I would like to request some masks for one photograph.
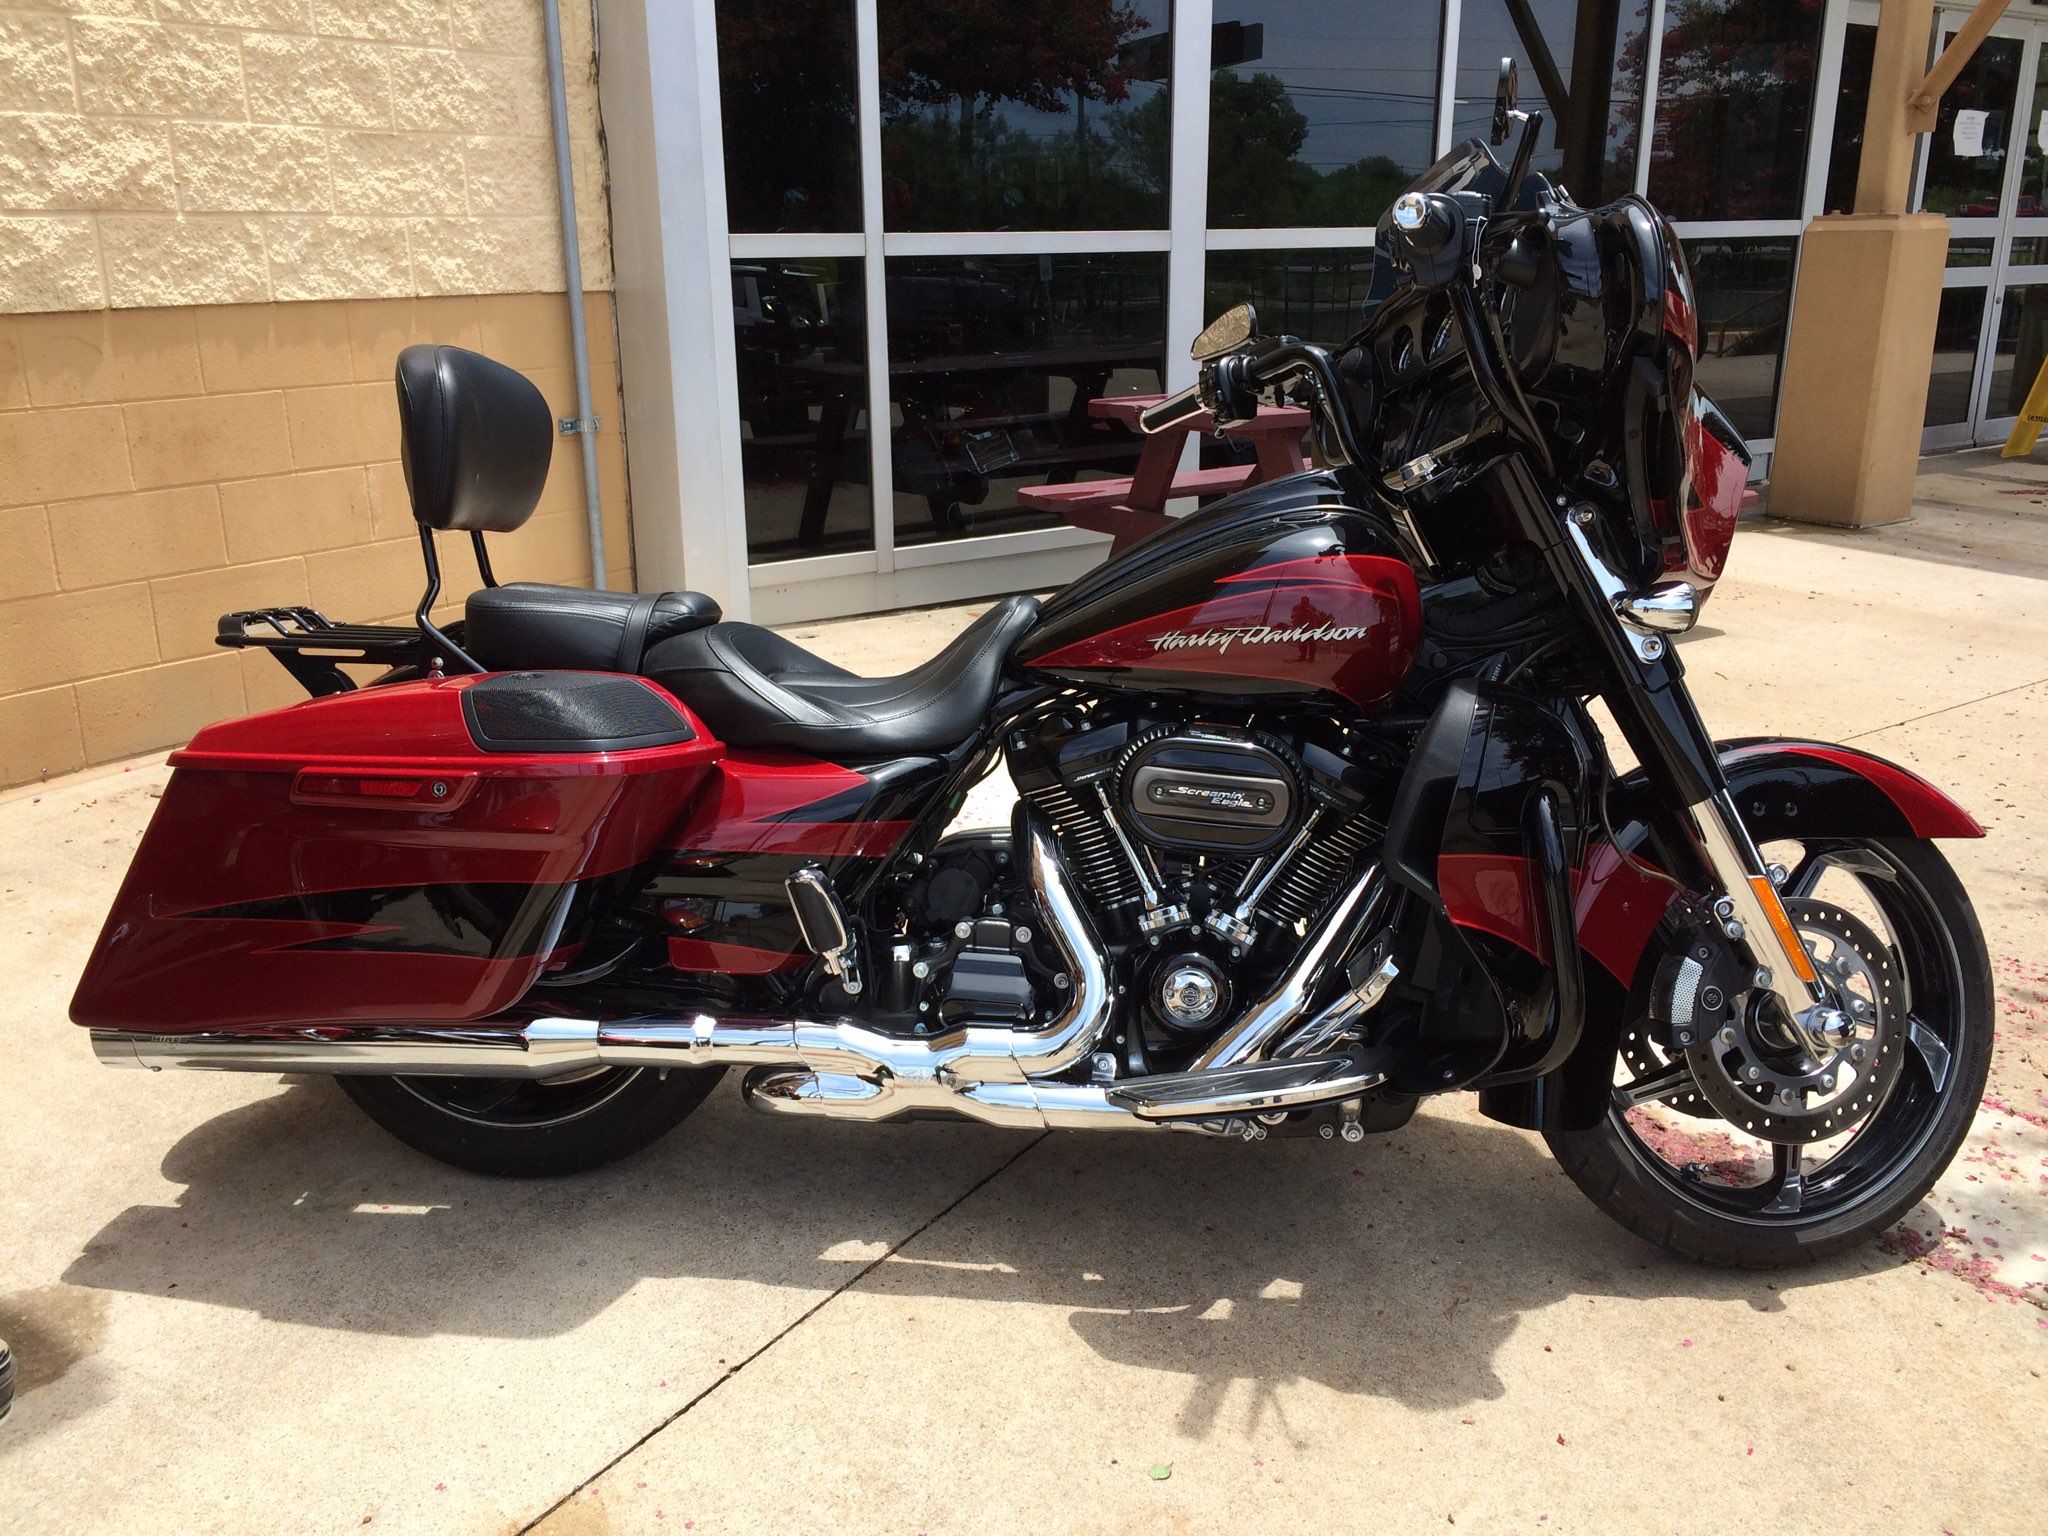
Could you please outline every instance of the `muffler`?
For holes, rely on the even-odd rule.
[[[970,1023],[930,1038],[900,1038],[843,1018],[834,1021],[696,1016],[599,1020],[547,1017],[496,1027],[321,1026],[260,1032],[165,1035],[93,1030],[98,1059],[111,1065],[266,1072],[550,1079],[599,1068],[753,1067],[742,1086],[749,1104],[768,1111],[874,1121],[941,1114],[1015,1128],[1092,1128],[1166,1123],[1136,1112],[1134,1096],[1102,1085],[1054,1081],[1091,1055],[1106,1033],[1114,1012],[1114,987],[1099,943],[1046,829],[1034,824],[1028,834],[1029,873],[1044,921],[1072,981],[1064,1007],[1035,1029]],[[1301,1015],[1319,968],[1355,922],[1376,878],[1370,868],[1330,909],[1275,992],[1252,1012],[1259,1027],[1230,1030],[1232,1066],[1250,1059]],[[1120,1090],[1136,1089],[1143,1078],[1114,1084]],[[1182,1084],[1183,1106],[1196,1095]]]

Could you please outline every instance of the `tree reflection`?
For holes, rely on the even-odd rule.
[[[898,229],[1157,227],[1165,223],[1170,127],[1165,81],[1165,0],[1031,0],[880,0],[885,218]]]

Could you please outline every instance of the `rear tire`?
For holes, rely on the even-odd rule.
[[[339,1076],[338,1085],[371,1119],[407,1145],[442,1162],[484,1174],[531,1178],[567,1175],[602,1166],[643,1149],[675,1127],[702,1102],[723,1074],[723,1069],[612,1068],[553,1082],[445,1077]]]
[[[1938,1088],[1926,1066],[1909,1058],[1908,1073],[1870,1114],[1860,1135],[1892,1118],[1898,1151],[1870,1167],[1859,1183],[1836,1202],[1822,1198],[1826,1165],[1808,1175],[1804,1197],[1788,1211],[1769,1203],[1751,1211],[1664,1163],[1632,1128],[1627,1112],[1614,1108],[1595,1126],[1545,1135],[1562,1169],[1596,1205],[1630,1231],[1678,1255],[1717,1266],[1762,1269],[1816,1262],[1873,1239],[1905,1216],[1922,1200],[1962,1147],[1985,1089],[1993,1042],[1993,985],[1984,939],[1965,890],[1942,855],[1925,841],[1860,839],[1840,843],[1881,859],[1895,874],[1872,893],[1891,903],[1902,937],[1897,950],[1916,986],[1915,1022],[1934,1027],[1948,1053]],[[1718,1119],[1693,1123],[1729,1129]]]

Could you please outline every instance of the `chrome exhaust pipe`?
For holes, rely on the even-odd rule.
[[[1107,1086],[1056,1081],[1096,1050],[1114,1015],[1115,991],[1100,945],[1046,829],[1033,824],[1028,836],[1028,869],[1044,921],[1072,981],[1065,1007],[1039,1029],[970,1023],[934,1037],[905,1040],[850,1021],[683,1016],[596,1021],[551,1016],[497,1028],[322,1026],[253,1032],[169,1035],[93,1030],[94,1053],[109,1065],[281,1073],[453,1076],[548,1079],[601,1068],[754,1067],[741,1086],[750,1105],[775,1112],[873,1121],[941,1113],[1013,1128],[1093,1128],[1155,1124],[1108,1097]],[[1224,1035],[1210,1056],[1229,1048],[1221,1066],[1255,1059],[1280,1031],[1298,1020],[1327,954],[1354,931],[1362,906],[1379,888],[1370,868],[1333,906],[1274,992]]]
[[[749,1075],[748,1102],[780,1111],[872,1120],[943,1111],[1008,1126],[1137,1122],[1106,1103],[1099,1089],[1032,1081],[1057,1077],[1087,1057],[1108,1029],[1115,993],[1100,945],[1046,830],[1033,825],[1028,837],[1029,876],[1071,984],[1064,1007],[1036,1030],[970,1023],[929,1039],[902,1039],[845,1020],[684,1017],[597,1021],[550,1017],[499,1028],[325,1026],[253,1032],[168,1035],[93,1030],[94,1053],[109,1065],[285,1073],[458,1076],[547,1079],[605,1067],[674,1068],[735,1065],[772,1069]]]

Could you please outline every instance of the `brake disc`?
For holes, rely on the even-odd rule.
[[[1846,1132],[1883,1101],[1902,1071],[1905,1008],[1898,975],[1887,945],[1865,923],[1834,905],[1812,900],[1786,899],[1785,909],[1804,940],[1832,1000],[1850,1020],[1850,1035],[1823,1058],[1816,1058],[1767,1016],[1766,994],[1754,994],[1747,1009],[1683,1050],[1700,1095],[1715,1113],[1738,1129],[1773,1142],[1812,1143]]]

